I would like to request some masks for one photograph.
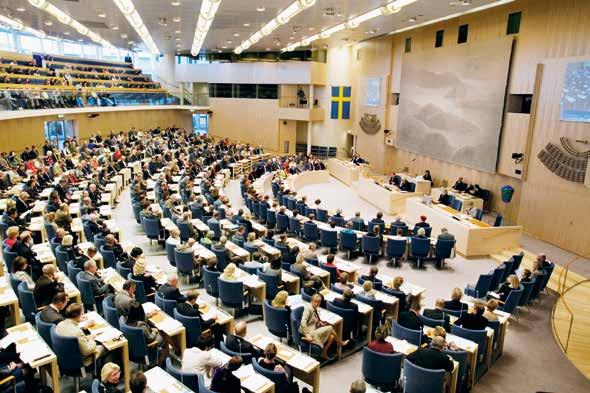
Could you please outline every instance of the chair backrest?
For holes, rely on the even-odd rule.
[[[219,239],[221,236],[222,235],[221,226],[219,222],[214,222],[207,224],[214,233],[214,237],[215,239]]]
[[[229,281],[220,277],[218,278],[219,294],[219,298],[223,304],[229,307],[241,309],[243,307],[244,299],[243,285],[241,281]]]
[[[375,237],[365,235],[362,237],[362,241],[361,244],[363,253],[379,254],[380,252],[380,238],[375,236]]]
[[[84,222],[83,225],[83,229],[86,239],[93,239],[93,235],[92,231],[88,222]]]
[[[290,321],[289,310],[285,308],[277,308],[272,306],[268,300],[265,300],[263,305],[264,309],[264,321],[267,328],[273,335],[284,338],[289,338],[289,327]]]
[[[373,315],[374,325],[372,326],[377,326],[382,314],[383,307],[383,303],[381,300],[368,298],[360,294],[355,294],[354,297],[357,300],[365,304],[370,305],[373,309]]]
[[[465,377],[469,360],[469,352],[462,350],[443,350],[442,353],[447,355],[451,357],[455,361],[459,363],[458,370],[458,386],[461,386],[462,382]]]
[[[198,374],[198,390],[195,391],[198,391],[200,393],[215,393],[207,388],[205,384],[205,382],[203,374]]]
[[[266,293],[267,299],[273,299],[276,294],[277,294],[279,290],[279,286],[281,282],[279,276],[272,274],[268,274],[260,270],[257,273],[258,278],[263,281],[266,285]]]
[[[502,283],[506,281],[508,277],[511,273],[512,272],[513,262],[512,258],[510,259],[505,261],[502,263],[506,266],[505,267],[500,283]]]
[[[11,272],[12,270],[12,263],[14,260],[18,255],[17,253],[10,251],[7,247],[3,247],[3,259],[5,263],[7,270],[7,271]]]
[[[487,356],[487,332],[485,329],[479,330],[466,329],[462,327],[453,324],[451,327],[451,333],[453,334],[475,342],[478,346],[478,363],[482,362]]]
[[[22,281],[19,279],[14,277],[13,273],[10,273],[9,276],[11,286],[15,294],[18,294],[18,287],[21,283]]]
[[[494,269],[493,275],[490,286],[489,290],[491,291],[495,291],[498,287],[502,281],[501,281],[504,274],[505,269],[505,265],[500,265]]]
[[[400,353],[388,354],[378,352],[366,347],[363,348],[362,371],[363,377],[369,384],[378,386],[379,387],[388,387],[393,386],[400,380],[402,362],[404,358],[404,354]]]
[[[336,283],[337,279],[337,274],[338,274],[337,270],[338,270],[336,267],[332,266],[328,266],[325,264],[320,262],[319,267],[322,269],[329,272],[330,274],[330,283]]]
[[[143,282],[144,281],[133,279],[131,274],[130,274],[126,277],[136,283],[135,298],[135,300],[140,303],[144,303],[147,302],[147,296]]]
[[[295,233],[299,233],[301,229],[301,224],[297,217],[291,217],[293,216],[289,217],[289,231]]]
[[[114,305],[114,295],[111,294],[105,297],[102,302],[102,307],[105,318],[109,324],[115,328],[115,329],[119,329],[119,318],[117,310]]]
[[[186,330],[186,344],[189,348],[197,346],[198,339],[201,334],[201,320],[199,316],[193,317],[185,316],[179,313],[176,307],[173,311],[174,319],[182,323]]]
[[[489,273],[487,274],[481,274],[475,287],[476,297],[480,298],[486,296],[489,291],[490,291],[492,282],[494,275]]]
[[[55,231],[51,223],[44,222],[44,226],[47,237],[48,238],[50,239],[55,237],[56,235]],[[5,231],[3,231],[3,236]]]
[[[134,350],[129,351],[129,357],[131,361],[138,363],[149,363],[148,356],[148,352],[147,343],[144,334],[143,329],[127,325],[123,316],[119,317],[119,323],[120,329],[123,334],[129,343],[129,347]]]
[[[190,232],[189,227],[187,222],[177,222],[177,226],[180,232],[180,238],[184,241],[188,240],[190,236]]]
[[[39,312],[35,314],[35,321],[37,329],[39,334],[49,346],[50,347],[52,348],[51,333],[51,327],[55,325],[51,323],[47,323],[41,320],[41,312]]]
[[[418,315],[423,324],[430,327],[443,326],[445,326],[445,322],[444,319],[442,320],[433,319],[420,314]]]
[[[195,392],[203,392],[199,388],[199,373],[186,372],[173,366],[170,357],[167,356],[165,366],[166,364],[166,372],[173,376],[177,380],[190,389]]]
[[[452,208],[458,211],[461,211],[462,207],[462,201],[457,199],[454,199],[452,203]]]
[[[96,247],[96,248],[100,250],[103,245],[104,247],[105,241],[105,240],[102,234],[100,233],[97,234],[93,236],[93,242]]]
[[[538,298],[541,291],[544,283],[546,279],[547,275],[545,272],[541,273],[535,277],[535,283],[531,292],[530,299],[530,300],[534,300]]]
[[[276,392],[285,392],[289,391],[288,381],[285,377],[285,372],[275,372],[277,371],[267,369],[259,365],[257,359],[252,359],[252,365],[255,372],[262,375],[267,378],[273,382],[275,386]]]
[[[67,271],[68,277],[72,283],[77,283],[76,278],[79,272],[81,272],[81,269],[75,266],[73,261],[69,261],[67,265]]]
[[[96,300],[92,290],[92,287],[89,280],[84,279],[82,276],[82,271],[77,274],[76,279],[77,286],[80,292],[82,303],[86,306],[96,306]]]
[[[404,389],[404,393],[442,393],[444,389],[445,369],[437,370],[432,370],[423,368],[416,365],[405,359],[403,369],[403,373],[405,384]]]
[[[336,306],[332,302],[327,302],[327,309],[332,312],[342,317],[343,321],[342,339],[346,340],[347,339],[351,338],[357,324],[356,316],[354,311],[350,309],[346,309]]]
[[[288,229],[289,227],[289,218],[287,215],[283,214],[278,214],[276,215],[277,221],[277,229],[280,231],[284,231]]]
[[[132,273],[132,269],[127,268],[122,265],[122,262],[117,262],[116,265],[116,270],[121,276],[125,278],[126,277],[131,273]]]
[[[177,303],[175,299],[171,300],[167,299],[161,297],[157,291],[155,294],[155,304],[168,315],[173,318],[174,318],[174,311],[176,307]]]
[[[545,273],[543,282],[540,289],[543,290],[545,289],[554,270],[555,266],[555,265],[552,261],[549,266],[550,267],[545,268],[544,271]]]
[[[402,291],[396,290],[395,289],[384,286],[383,285],[381,291],[389,295],[394,296],[399,299],[399,310],[401,311],[406,310],[407,306],[407,294]]]
[[[195,269],[194,264],[193,257],[193,253],[189,252],[179,251],[177,247],[174,250],[174,259],[176,263],[176,268],[179,274],[188,275],[192,275]]]
[[[18,287],[18,296],[21,308],[25,317],[26,321],[32,324],[36,323],[35,322],[35,316],[37,312],[37,308],[33,293],[33,292],[29,290],[25,282],[21,282]]]
[[[160,226],[159,221],[158,219],[146,218],[144,217],[143,221],[144,231],[146,236],[150,239],[159,239],[160,233]]]
[[[523,289],[523,291],[518,303],[518,306],[525,306],[529,302],[532,292],[533,289],[536,282],[536,278],[532,276],[531,281],[526,282],[522,282],[520,283]]]
[[[513,264],[511,273],[513,274],[515,271],[519,269],[522,262],[524,256],[524,252],[522,251],[518,254],[516,254],[512,255]]]
[[[206,267],[203,267],[203,284],[205,287],[207,294],[214,297],[218,297],[219,292],[218,285],[218,279],[221,274],[220,272],[213,271]]]
[[[410,243],[410,252],[412,256],[424,258],[424,257],[428,256],[430,249],[430,239],[426,238],[422,239],[423,238],[412,237]]]
[[[357,236],[355,233],[341,232],[340,233],[340,247],[345,250],[355,250],[357,246],[356,244],[357,240]]]
[[[327,210],[318,208],[317,210],[316,208],[317,216],[317,220],[322,222],[327,223],[328,221],[328,214]]]
[[[398,258],[402,257],[405,253],[406,249],[406,244],[407,244],[405,239],[398,239],[388,238],[386,245],[386,254],[388,258]]]
[[[481,221],[483,217],[483,210],[479,208],[476,208],[475,213],[475,219]]]
[[[338,233],[334,230],[332,230],[320,229],[320,242],[323,248],[324,247],[336,247],[338,243]]]
[[[455,244],[455,240],[437,240],[435,248],[435,257],[438,258],[450,258],[451,256],[452,251]]]
[[[220,350],[224,353],[230,356],[241,356],[243,360],[244,364],[250,364],[252,360],[252,353],[244,352],[237,352],[233,351],[227,347],[223,341],[221,342],[220,343]]]
[[[345,226],[345,222],[344,217],[336,216],[332,216],[331,219],[335,224],[335,225],[339,227],[343,227]]]
[[[228,259],[225,250],[218,250],[213,247],[212,246],[211,250],[215,255],[217,259],[217,267],[219,270],[223,270],[228,264]]]
[[[65,272],[66,270],[67,272],[67,264],[69,257],[68,252],[62,250],[62,246],[58,245],[55,250],[55,254],[57,263],[60,270]]]
[[[266,221],[268,226],[270,227],[274,227],[276,224],[277,223],[276,212],[272,210],[267,210],[266,217]]]
[[[105,268],[112,268],[116,269],[116,264],[117,260],[113,251],[107,250],[102,245],[100,248],[100,252],[103,258],[103,263]]]
[[[67,375],[80,375],[84,365],[82,356],[79,349],[78,338],[74,337],[61,336],[56,331],[56,327],[51,325],[50,330],[51,341],[53,345],[53,350],[56,356],[60,370]]]
[[[519,304],[521,298],[524,291],[524,288],[521,284],[520,289],[516,290],[511,290],[506,299],[505,303],[501,306],[502,311],[512,314]]]
[[[406,328],[402,326],[396,321],[392,321],[392,336],[399,339],[404,340],[416,346],[420,346],[422,337],[422,330],[414,330]]]

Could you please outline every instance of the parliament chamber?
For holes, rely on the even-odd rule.
[[[590,49],[588,38],[590,2],[575,0],[271,0],[91,1],[39,0],[0,0],[0,296],[0,392],[174,393],[371,392],[450,393],[590,392],[590,235]]]

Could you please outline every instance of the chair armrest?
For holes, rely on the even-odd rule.
[[[202,329],[201,334],[207,333],[209,334],[211,333],[211,329],[205,329],[207,330],[203,330]]]
[[[157,340],[155,340],[150,343],[146,345],[150,348],[156,347],[158,344]]]
[[[16,378],[12,375],[10,375],[4,378],[5,379],[0,380],[0,386],[10,383],[16,383]]]

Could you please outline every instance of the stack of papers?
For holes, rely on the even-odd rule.
[[[40,339],[21,344],[17,344],[17,352],[19,353],[21,360],[25,363],[30,364],[33,362],[52,355],[52,353],[48,346]]]
[[[408,354],[416,350],[416,346],[407,342],[407,341],[394,338],[390,336],[386,338],[387,342],[391,343],[395,351],[401,353]]]
[[[293,367],[300,370],[306,370],[310,367],[315,363],[317,362],[316,360],[312,358],[301,353],[297,353],[293,358],[288,361],[288,364]]]
[[[245,286],[250,287],[257,287],[260,283],[257,276],[253,275],[249,275],[247,276],[242,278],[242,281]]]
[[[330,324],[333,324],[339,321],[341,318],[340,316],[324,309],[320,309],[319,312],[320,319]]]
[[[219,361],[220,363],[224,365],[228,363],[231,358],[232,357],[222,352],[218,349],[217,348],[213,348],[209,350],[209,352],[214,359]]]
[[[107,327],[107,328],[101,331],[96,337],[96,341],[103,343],[110,341],[117,338],[121,336],[121,332],[111,327]]]
[[[143,309],[145,314],[148,315],[149,315],[155,312],[160,311],[159,307],[154,304],[155,303],[149,302],[147,302],[142,304]]]
[[[304,306],[304,303],[301,295],[292,295],[288,297],[287,304],[288,305],[292,308],[300,307]]]

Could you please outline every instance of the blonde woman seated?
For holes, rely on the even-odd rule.
[[[235,273],[236,273],[236,265],[233,263],[229,263],[225,268],[223,272],[220,277],[225,280],[230,281],[236,281],[238,278]]]
[[[352,285],[348,283],[348,274],[345,272],[341,272],[339,278],[338,277],[338,282],[334,284],[335,288],[341,291],[352,288]]]
[[[489,321],[498,321],[499,319],[497,315],[494,312],[497,308],[499,304],[498,303],[495,299],[491,299],[487,301],[486,305],[486,309],[484,312],[483,316]]]
[[[444,327],[440,326],[437,326],[433,329],[432,334],[432,338],[437,337],[441,337],[446,340],[445,341],[445,345],[443,349],[448,350],[456,351],[460,349],[457,346],[454,342],[447,342],[446,339],[446,335],[447,333]]]
[[[370,299],[375,299],[375,291],[373,290],[373,286],[372,282],[368,281],[365,281],[362,286],[363,290],[359,293],[360,295]]]
[[[289,296],[287,291],[283,290],[281,290],[276,294],[274,299],[272,300],[271,305],[276,308],[282,308],[290,310],[290,308],[287,304],[288,296]]]
[[[309,342],[322,347],[321,358],[326,360],[329,359],[328,355],[328,351],[334,342],[340,347],[348,344],[349,340],[341,340],[336,333],[333,327],[326,322],[321,320],[319,316],[319,308],[322,301],[322,296],[316,293],[312,298],[310,303],[305,306],[300,325],[299,330],[302,335],[302,339]]]
[[[520,282],[518,278],[515,274],[513,274],[508,277],[506,282],[502,284],[502,285],[498,293],[500,296],[499,300],[503,303],[506,301],[511,291],[520,289]]]

